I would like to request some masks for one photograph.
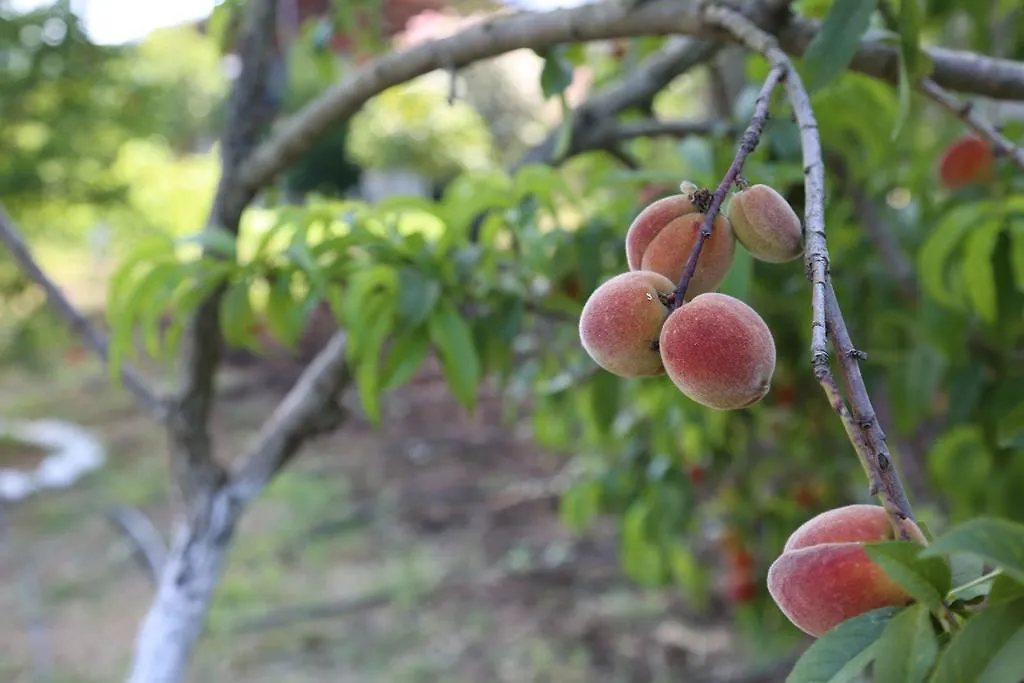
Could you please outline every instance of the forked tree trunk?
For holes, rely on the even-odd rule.
[[[193,515],[177,529],[175,539],[160,577],[156,594],[136,638],[134,657],[127,683],[179,683],[185,679],[194,647],[205,626],[209,608],[218,583],[240,512],[239,506],[233,504],[226,489],[220,489],[209,498],[207,514]]]

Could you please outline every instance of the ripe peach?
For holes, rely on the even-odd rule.
[[[669,378],[686,396],[707,407],[724,410],[748,407],[763,398],[769,390],[776,363],[776,350],[773,337],[765,322],[753,308],[736,298],[720,293],[705,293],[684,304],[671,313],[663,326],[659,340],[662,359]]]
[[[705,213],[691,213],[675,219],[665,226],[651,242],[644,254],[641,264],[643,269],[661,273],[674,282],[678,282],[682,275],[696,239],[705,219]],[[735,251],[735,240],[728,220],[720,215],[713,220],[711,236],[703,245],[694,274],[687,287],[686,297],[690,299],[700,294],[712,291],[720,285],[732,264]]]
[[[582,310],[579,325],[580,342],[593,360],[604,369],[614,374],[625,377],[656,376],[665,373],[657,345],[661,328],[670,311],[660,297],[667,296],[675,285],[661,274],[645,271],[632,271],[617,275],[599,286],[589,297]]]
[[[697,190],[696,184],[685,182],[680,185],[680,194],[668,196],[651,203],[638,214],[628,229],[625,244],[628,266],[630,270],[642,270],[641,263],[644,253],[651,242],[663,228],[677,217],[697,211],[693,201],[693,192]]]
[[[990,181],[994,178],[994,158],[991,144],[987,141],[972,135],[967,135],[954,140],[947,148],[940,159],[938,167],[939,182],[948,190],[956,190],[974,183]]]
[[[803,253],[803,230],[799,218],[787,201],[775,190],[768,185],[757,184],[738,192],[732,197],[728,209],[728,215],[735,237],[753,257],[765,262],[780,263],[798,258]]]
[[[895,533],[882,506],[861,504],[846,506],[824,512],[804,523],[789,537],[782,554],[769,568],[767,583],[769,592],[779,608],[792,623],[809,635],[819,637],[843,621],[877,608],[907,604],[912,598],[870,559],[862,547],[864,543],[895,539]]]

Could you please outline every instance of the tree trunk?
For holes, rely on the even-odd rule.
[[[188,522],[178,526],[174,543],[161,574],[156,594],[137,636],[134,657],[127,683],[179,683],[185,679],[194,646],[205,627],[208,610],[226,558],[230,540],[237,523],[240,507],[231,500],[227,489],[222,488],[205,498],[202,514],[190,514]]]

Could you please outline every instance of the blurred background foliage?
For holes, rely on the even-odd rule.
[[[252,331],[262,321],[281,343],[294,344],[315,306],[324,303],[353,334],[351,353],[363,407],[373,418],[382,395],[406,382],[433,348],[440,356],[453,393],[469,408],[484,378],[497,378],[531,419],[536,442],[563,456],[575,482],[562,499],[562,519],[581,533],[598,515],[618,520],[624,569],[645,585],[675,584],[697,605],[715,593],[733,596],[739,625],[769,648],[769,634],[784,646],[798,638],[763,590],[766,569],[792,529],[817,512],[844,503],[869,501],[866,482],[841,426],[809,370],[810,292],[801,262],[775,265],[753,261],[741,248],[723,290],[748,302],[764,317],[776,338],[779,368],[769,397],[749,410],[721,414],[688,402],[665,378],[623,381],[596,370],[579,346],[575,320],[587,296],[600,282],[625,269],[625,228],[645,204],[686,180],[715,187],[735,153],[735,139],[637,139],[624,146],[640,167],[629,170],[603,152],[583,153],[558,169],[531,165],[510,176],[491,118],[462,98],[448,105],[449,78],[438,73],[386,91],[321,141],[283,180],[287,204],[271,193],[247,217],[237,257],[226,265],[200,262],[185,241],[203,222],[216,179],[216,138],[227,80],[216,40],[185,28],[162,30],[136,46],[112,48],[89,45],[65,2],[28,15],[2,15],[0,39],[7,46],[0,78],[0,158],[12,160],[0,176],[0,194],[51,267],[96,256],[91,236],[104,225],[123,276],[108,298],[118,357],[133,357],[136,326],[148,337],[147,351],[169,356],[175,340],[156,331],[162,312],[182,321],[201,291],[227,281],[224,328],[230,343],[258,349],[267,342]],[[827,216],[832,275],[855,343],[870,355],[861,367],[920,517],[936,530],[981,513],[1024,519],[1024,281],[1024,180],[1002,159],[996,181],[951,192],[938,186],[935,169],[942,150],[965,129],[946,113],[915,98],[908,123],[893,137],[900,106],[896,88],[863,76],[847,73],[814,94],[813,101],[829,159]],[[1024,54],[1023,12],[1000,5],[1003,29],[995,33],[987,2],[927,2],[924,41],[1018,57]],[[762,143],[747,165],[748,180],[776,185],[802,215],[802,166],[795,127],[781,97]],[[324,48],[322,28],[310,21],[290,51],[286,112],[293,112],[354,67],[350,60]],[[653,102],[655,113],[666,118],[715,117],[704,69],[682,76]],[[395,197],[372,206],[359,198],[359,179],[366,170],[414,169],[436,188],[429,196]],[[36,319],[42,303],[3,260],[5,349],[30,353],[36,345],[15,343],[24,320]],[[592,49],[571,66],[605,83],[634,63],[613,50]],[[758,57],[740,62],[746,83],[731,106],[734,120],[745,123],[766,68]],[[980,101],[1014,141],[1023,139],[1019,110]],[[830,4],[821,0],[795,3],[806,14],[821,15]],[[664,42],[638,39],[628,44],[641,57]],[[472,218],[490,209],[478,241],[469,236]],[[893,260],[908,264],[906,278],[892,267]]]

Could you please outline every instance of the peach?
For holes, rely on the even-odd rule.
[[[647,271],[630,271],[616,276],[603,283],[592,293],[584,305],[579,322],[579,333],[583,348],[598,365],[609,372],[624,377],[658,376],[665,372],[658,349],[658,340],[662,326],[670,311],[663,300],[674,288],[674,284],[662,275]]]
[[[658,272],[675,282],[680,280],[693,247],[705,219],[705,214],[696,212],[676,218],[663,228],[651,242],[644,254],[641,263],[643,269]],[[735,241],[729,221],[719,214],[713,221],[711,235],[703,245],[694,274],[687,287],[686,296],[689,300],[700,294],[712,291],[720,285],[732,264],[735,251]]]
[[[671,313],[662,328],[659,343],[663,364],[670,379],[683,394],[706,407],[722,410],[738,409],[750,406],[765,396],[769,390],[776,363],[776,349],[773,337],[765,322],[753,308],[736,298],[720,293],[705,293],[684,304]]]
[[[799,218],[788,202],[775,189],[759,183],[739,192],[732,197],[728,209],[728,216],[735,238],[754,258],[771,263],[782,263],[798,258],[803,252],[803,230]]]
[[[683,182],[680,186],[680,194],[668,196],[651,203],[638,214],[631,224],[626,234],[625,245],[629,270],[642,270],[641,263],[644,253],[651,242],[663,228],[676,218],[698,210],[693,202],[693,194],[698,188],[693,183]]]
[[[994,177],[994,157],[991,144],[987,141],[972,135],[967,135],[954,140],[943,153],[938,165],[938,174],[940,183],[949,190],[956,190],[974,183],[991,181]]]
[[[807,521],[790,536],[781,555],[769,568],[767,584],[770,595],[783,613],[793,624],[809,635],[819,637],[843,621],[878,608],[908,604],[913,599],[877,565],[868,556],[863,547],[865,543],[895,539],[895,533],[883,508],[876,505],[857,504],[826,511]]]

